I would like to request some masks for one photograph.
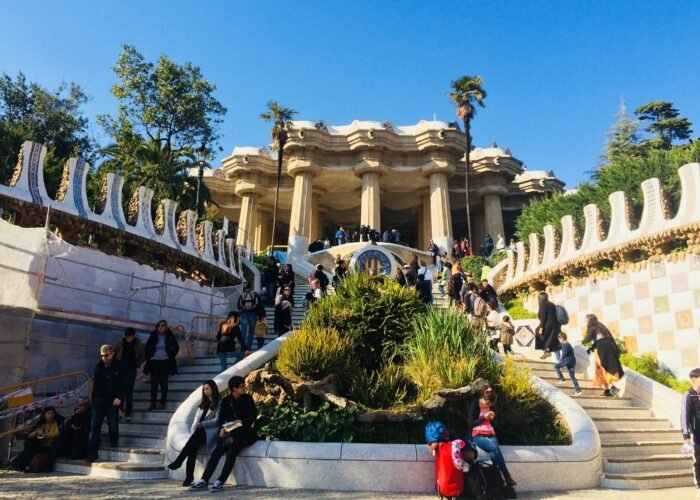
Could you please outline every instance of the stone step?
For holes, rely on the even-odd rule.
[[[549,374],[545,372],[537,376],[548,383],[554,385],[558,387],[557,383],[559,379],[553,369]],[[586,380],[585,374],[581,373],[577,373],[576,377],[580,387],[584,387],[593,388],[593,380]],[[571,381],[566,370],[562,371],[565,381],[564,387],[572,385]]]
[[[607,430],[626,429],[634,429],[655,430],[659,429],[664,430],[671,429],[671,423],[667,419],[663,419],[650,417],[607,417],[597,417],[593,418],[594,423],[599,431]],[[675,432],[680,433],[676,430]]]
[[[148,411],[147,409],[150,404],[150,395],[138,395],[134,394],[134,410],[143,411]],[[166,407],[164,411],[167,411],[171,414],[177,409],[184,399],[177,399],[169,396],[166,402]]]
[[[192,380],[170,379],[168,383],[168,393],[172,390],[187,390],[191,392],[201,386],[205,379],[196,377]],[[134,394],[146,392],[150,394],[150,384],[138,384],[134,386]]]
[[[683,443],[679,430],[670,428],[663,429],[655,428],[630,428],[621,426],[616,429],[604,429],[598,428],[602,443],[607,441],[624,442],[653,441],[659,441],[668,442],[676,440],[678,448],[675,452],[679,451]]]
[[[691,467],[686,469],[668,470],[642,471],[636,472],[610,473],[607,472],[603,474],[600,485],[605,488],[620,489],[654,489],[687,486],[695,484]]]
[[[651,418],[651,411],[647,408],[629,406],[616,407],[594,406],[589,406],[585,408],[585,410],[593,420],[597,417],[606,417],[627,418],[631,417],[646,418]]]
[[[168,400],[184,401],[193,391],[198,386],[194,386],[193,388],[175,388],[169,383],[168,394]],[[150,388],[135,388],[133,393],[134,395],[134,401],[141,401],[147,397],[150,401]],[[160,396],[160,390],[158,393],[158,399]]]
[[[90,464],[88,464],[81,460],[66,460],[60,459],[56,461],[55,468],[56,471],[107,478],[118,479],[140,479],[144,480],[149,479],[165,479],[169,477],[169,471],[161,464],[136,463],[113,461],[100,461]]]
[[[178,368],[178,374],[174,375],[173,377],[180,375],[194,376],[197,375],[201,377],[205,380],[207,376],[216,376],[220,371],[218,362],[218,358],[216,364],[206,365],[184,366]]]
[[[604,389],[589,387],[581,387],[582,396],[596,396],[605,397],[603,395]],[[568,395],[571,396],[575,392],[572,385],[564,385],[562,386],[558,386],[558,388]],[[611,399],[616,399],[614,398],[608,398]]]
[[[629,407],[633,406],[631,398],[627,397],[618,397],[612,398],[599,395],[590,395],[584,394],[575,398],[574,398],[581,407],[586,409],[590,406],[601,407]]]
[[[100,461],[123,462],[157,464],[163,465],[166,454],[162,448],[153,448],[107,447],[101,447],[99,451]]]
[[[151,434],[160,434],[164,436],[166,435],[169,421],[160,421],[138,420],[132,418],[131,422],[127,423],[125,421],[121,421],[119,425],[120,435],[124,432],[142,433],[140,432]],[[108,431],[108,426],[106,422],[102,425],[102,432],[105,433]]]
[[[172,416],[173,412],[169,410],[154,410],[150,411],[146,410],[140,410],[138,411],[133,411],[131,417],[132,415],[132,421],[146,421],[159,422],[163,423],[168,424]]]
[[[652,455],[642,459],[634,457],[608,458],[604,460],[604,469],[606,473],[621,473],[664,470],[682,470],[680,469],[692,470],[693,456],[679,453],[678,454],[658,455]]]
[[[680,451],[681,444],[677,439],[662,441],[647,440],[631,441],[630,442],[610,439],[606,440],[601,440],[601,445],[604,458],[626,458],[633,457],[641,459],[651,455],[666,454],[674,454]]]
[[[162,433],[155,433],[153,434],[140,431],[139,432],[123,431],[120,429],[118,444],[119,448],[129,447],[132,448],[156,448],[163,449],[165,444],[165,435]],[[102,446],[110,446],[108,434],[102,434]]]

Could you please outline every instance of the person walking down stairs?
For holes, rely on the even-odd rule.
[[[696,493],[696,498],[700,498],[700,368],[696,368],[690,371],[689,377],[693,386],[683,395],[681,413],[681,428],[684,440],[684,451],[687,449],[692,449],[694,461],[693,466],[694,472],[695,484],[698,489]]]
[[[608,328],[599,321],[595,315],[590,314],[586,316],[587,332],[586,337],[582,340],[582,344],[587,344],[593,341],[593,346],[588,349],[588,353],[595,352],[595,369],[594,386],[606,388],[603,395],[607,397],[614,397],[619,393],[619,389],[612,384],[620,379],[624,374],[620,359],[620,352],[611,333]]]
[[[559,379],[556,385],[564,385],[566,382],[562,374],[561,368],[566,367],[575,390],[573,396],[573,397],[577,397],[582,394],[580,387],[575,375],[576,360],[573,348],[568,341],[566,333],[559,333],[559,339],[561,346],[561,358],[554,366],[554,367]]]
[[[179,344],[175,336],[168,326],[166,320],[162,320],[157,323],[156,329],[151,334],[145,345],[145,353],[146,361],[143,372],[146,375],[150,374],[150,389],[151,402],[149,407],[149,411],[155,409],[158,392],[158,387],[160,387],[161,396],[158,408],[165,410],[168,392],[168,382],[170,375],[177,374],[177,364],[176,357],[179,351]]]

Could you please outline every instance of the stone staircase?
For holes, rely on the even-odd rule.
[[[633,399],[626,397],[609,398],[602,395],[603,389],[593,388],[592,382],[585,374],[576,372],[582,394],[574,399],[589,415],[597,427],[601,440],[603,459],[603,470],[600,481],[600,487],[619,489],[646,489],[689,486],[694,484],[692,469],[692,457],[679,452],[683,443],[680,430],[674,429],[668,419],[655,417],[651,409],[634,405]],[[519,363],[529,369],[531,373],[568,394],[573,396],[573,387],[564,369],[566,385],[556,386],[558,378],[554,370],[554,361],[526,359],[518,356]]]
[[[136,381],[134,389],[134,407],[131,422],[119,422],[119,447],[110,448],[106,422],[103,426],[102,442],[97,463],[88,464],[81,460],[58,459],[55,466],[55,471],[118,479],[160,479],[169,477],[169,471],[165,466],[165,439],[169,423],[173,413],[185,399],[207,379],[212,379],[220,373],[220,364],[218,358],[213,352],[207,356],[199,351],[191,365],[180,366],[177,374],[170,377],[168,395],[165,410],[147,411],[150,401],[150,383],[148,377]],[[309,289],[306,279],[297,277],[294,296],[295,304],[292,315],[293,323],[296,328],[305,317],[304,296]],[[276,339],[273,333],[274,307],[267,307],[267,316],[270,334],[266,339],[266,343]],[[254,341],[251,351],[257,347]]]

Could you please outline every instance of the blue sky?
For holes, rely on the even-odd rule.
[[[450,81],[463,74],[482,74],[488,94],[485,109],[480,109],[472,128],[477,146],[486,146],[494,139],[533,169],[551,169],[572,188],[594,167],[623,95],[630,109],[655,99],[672,101],[694,124],[694,138],[700,135],[700,2],[561,1],[557,2],[337,1],[233,2],[137,1],[44,1],[22,2],[0,0],[0,71],[15,75],[19,70],[51,89],[63,81],[76,81],[93,97],[85,109],[89,117],[116,110],[116,102],[108,90],[115,81],[111,69],[123,43],[133,44],[151,61],[163,53],[180,63],[190,61],[202,68],[204,75],[218,86],[216,96],[229,110],[223,125],[220,160],[236,145],[257,146],[268,144],[269,128],[258,118],[270,98],[299,111],[298,118],[343,125],[357,119],[412,124],[424,119],[455,120],[454,109],[446,96]]]

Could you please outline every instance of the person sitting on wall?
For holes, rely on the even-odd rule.
[[[53,468],[53,464],[60,451],[60,438],[63,425],[63,418],[58,414],[53,406],[48,406],[43,409],[38,421],[24,442],[24,449],[10,461],[9,467],[23,472],[42,472],[49,471]]]
[[[245,393],[245,382],[242,376],[232,376],[228,383],[230,395],[221,400],[218,422],[220,428],[218,442],[206,466],[201,478],[192,486],[192,490],[203,490],[208,488],[208,484],[221,458],[225,455],[226,459],[222,471],[212,487],[211,492],[221,491],[230,474],[233,469],[236,457],[244,448],[251,445],[258,439],[255,430],[255,423],[257,415],[257,410],[252,396]]]

